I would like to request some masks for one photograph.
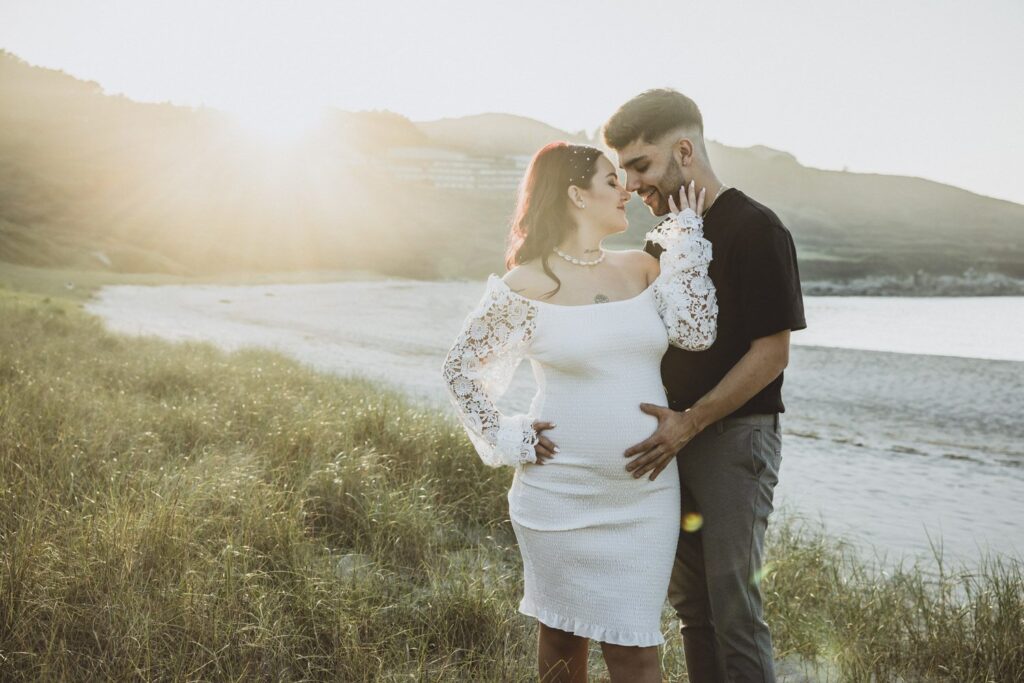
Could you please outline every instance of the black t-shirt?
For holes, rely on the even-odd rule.
[[[704,236],[712,243],[712,260],[709,266],[709,275],[715,286],[718,308],[716,341],[708,350],[689,351],[670,346],[662,361],[661,372],[671,408],[678,411],[686,410],[713,388],[749,349],[752,340],[788,329],[797,330],[806,328],[795,246],[789,231],[772,211],[735,188],[729,188],[721,194],[708,211],[704,221]],[[784,378],[781,374],[730,416],[784,412],[781,391]],[[643,249],[657,258],[663,248],[647,241]]]

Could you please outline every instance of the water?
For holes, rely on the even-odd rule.
[[[859,297],[806,297],[805,305],[809,327],[793,337],[794,343],[827,347],[989,359],[1024,361],[1024,297]]]
[[[783,460],[775,503],[789,514],[821,521],[829,531],[894,560],[906,556],[931,556],[930,543],[941,538],[945,557],[972,562],[982,549],[1017,556],[1024,554],[1024,536],[1017,522],[1024,514],[1024,298],[947,298],[809,297],[804,300],[809,329],[794,333],[790,364],[786,371]],[[253,344],[277,349],[324,371],[373,377],[424,400],[448,408],[440,381],[440,365],[464,318],[483,293],[483,283],[396,281],[244,286],[106,286],[86,308],[104,318],[110,328],[126,333],[211,341],[229,350]],[[526,409],[535,388],[526,362],[499,406],[513,413]]]

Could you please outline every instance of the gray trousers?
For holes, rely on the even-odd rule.
[[[727,418],[709,426],[675,456],[680,476],[683,521],[667,597],[679,617],[689,680],[694,683],[775,682],[771,636],[763,615],[760,577],[767,520],[773,509],[773,497],[781,461],[781,430],[777,413]]]

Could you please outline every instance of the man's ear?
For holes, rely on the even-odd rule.
[[[673,154],[676,160],[681,166],[685,167],[690,165],[694,158],[694,147],[692,141],[686,137],[681,137],[673,144]]]

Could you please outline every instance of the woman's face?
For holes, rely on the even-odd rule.
[[[588,190],[580,189],[584,204],[583,214],[597,225],[605,228],[611,233],[624,232],[628,226],[625,207],[630,195],[620,182],[616,169],[610,160],[603,154],[598,157],[595,172],[591,179],[591,186]]]

